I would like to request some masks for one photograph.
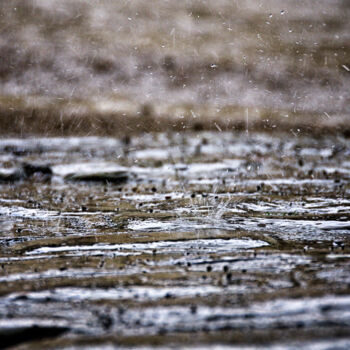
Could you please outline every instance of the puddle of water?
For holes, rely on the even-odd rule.
[[[209,218],[196,218],[192,220],[186,219],[179,219],[163,221],[152,219],[142,221],[138,220],[129,222],[128,229],[136,231],[167,231],[190,230],[195,230],[216,229],[236,231],[240,230],[249,231],[263,231],[277,234],[282,238],[288,239],[294,234],[305,240],[314,240],[316,236],[320,239],[329,239],[329,234],[335,233],[349,234],[350,230],[349,222],[345,222],[332,220],[300,220],[259,218],[255,217],[254,218],[234,216],[227,219],[220,218],[223,214],[227,214],[226,208],[223,211],[211,212]],[[232,212],[236,215],[241,213],[235,210]],[[189,213],[193,215],[194,211],[192,209]],[[204,209],[204,213],[209,211]],[[242,214],[246,211],[241,211]]]
[[[32,219],[45,220],[51,220],[56,217],[57,217],[58,212],[36,209],[31,209],[23,207],[17,207],[12,205],[11,207],[0,207],[0,215],[2,216],[16,218]]]
[[[331,350],[329,349],[345,350],[350,347],[350,340],[346,339],[336,340],[329,339],[331,340],[316,341],[314,342],[299,342],[295,341],[286,343],[269,344],[269,349],[274,350],[296,350],[302,348],[306,350]],[[178,345],[177,348],[183,350],[232,350],[261,350],[266,349],[266,345],[254,345],[250,346],[240,345],[226,345],[222,344],[218,345],[211,345],[207,344],[205,345],[184,346]],[[174,349],[174,346],[159,346],[153,347],[141,346],[137,346],[132,349],[139,350],[149,350],[153,349],[162,350],[170,350]],[[100,346],[96,345],[88,348],[94,350],[114,350],[115,348],[113,345],[105,344]],[[84,348],[79,346],[75,347],[70,347],[64,348],[65,350],[82,349]],[[125,347],[118,347],[118,349],[125,350],[131,348]]]
[[[177,241],[171,242],[173,241],[152,242],[143,244],[141,243],[126,244],[106,245],[99,244],[90,246],[73,246],[51,247],[42,247],[25,254],[41,254],[65,252],[91,251],[96,251],[100,252],[106,250],[111,250],[116,251],[116,255],[130,254],[129,252],[120,252],[120,250],[128,250],[132,251],[131,254],[138,254],[140,252],[151,254],[155,250],[165,253],[175,251],[182,252],[190,249],[199,250],[203,252],[215,252],[219,253],[224,252],[229,252],[240,249],[251,249],[268,245],[268,243],[261,241],[249,239],[226,239],[228,240],[220,239],[209,239],[205,240],[201,239],[195,240]]]
[[[58,288],[52,291],[48,291],[20,294],[14,294],[10,295],[1,302],[8,303],[17,299],[23,298],[23,296],[33,302],[42,302],[49,298],[52,301],[67,302],[90,301],[117,300],[121,300],[138,299],[143,302],[145,301],[156,300],[167,298],[185,298],[204,297],[213,294],[219,294],[223,295],[227,293],[244,293],[245,287],[241,286],[232,286],[224,288],[220,287],[215,287],[210,285],[204,286],[176,287],[143,287],[139,286],[124,288],[119,287],[111,289],[94,289],[72,288]]]

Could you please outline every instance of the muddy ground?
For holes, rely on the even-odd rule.
[[[198,349],[350,349],[350,118],[350,6],[347,0],[250,0],[124,1],[90,0],[13,0],[0,3],[0,348],[35,349],[193,348]]]
[[[262,347],[330,349],[334,344],[340,349],[349,348],[350,304],[350,219],[350,141],[339,136],[314,139],[310,137],[251,133],[204,132],[181,134],[146,134],[130,139],[88,137],[72,138],[3,139],[0,143],[1,176],[0,221],[1,228],[0,327],[1,342],[16,349],[85,348],[141,347],[184,348],[190,345],[209,349],[219,345]]]

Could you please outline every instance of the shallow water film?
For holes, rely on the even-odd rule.
[[[350,140],[338,137],[311,138],[282,135],[199,132],[183,134],[148,134],[129,139],[127,145],[123,139],[90,137],[74,138],[3,139],[0,143],[1,178],[0,217],[1,222],[0,331],[1,342],[9,346],[24,342],[26,348],[112,348],[116,346],[150,348],[155,346],[180,348],[190,345],[207,348],[234,344],[238,347],[275,346],[280,349],[303,348],[327,348],[336,341],[341,349],[349,347],[350,303]]]
[[[193,0],[179,1],[151,0],[116,1],[102,0],[0,0],[0,348],[23,349],[279,349],[350,349],[350,2],[346,0]]]

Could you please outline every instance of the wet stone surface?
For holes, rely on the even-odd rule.
[[[327,349],[334,345],[341,349],[349,348],[350,301],[350,141],[340,137],[316,139],[291,134],[276,138],[269,134],[202,133],[146,134],[126,143],[119,139],[90,137],[76,138],[1,139],[0,144],[0,338],[3,345],[34,349],[51,348],[77,349],[92,345],[97,348],[130,347],[151,348],[155,346],[185,348],[189,343],[212,349],[215,345],[255,348],[264,345],[285,349],[298,347]]]

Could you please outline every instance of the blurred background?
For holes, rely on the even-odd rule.
[[[312,0],[304,1],[254,0],[240,1],[218,0],[214,2],[204,0],[168,1],[46,0],[14,0],[0,2],[0,129],[2,134],[113,134],[125,129],[129,132],[184,128],[245,128],[249,122],[258,127],[302,127],[306,120],[309,126],[325,125],[329,128],[348,128],[347,116],[350,110],[350,2],[346,0]]]

